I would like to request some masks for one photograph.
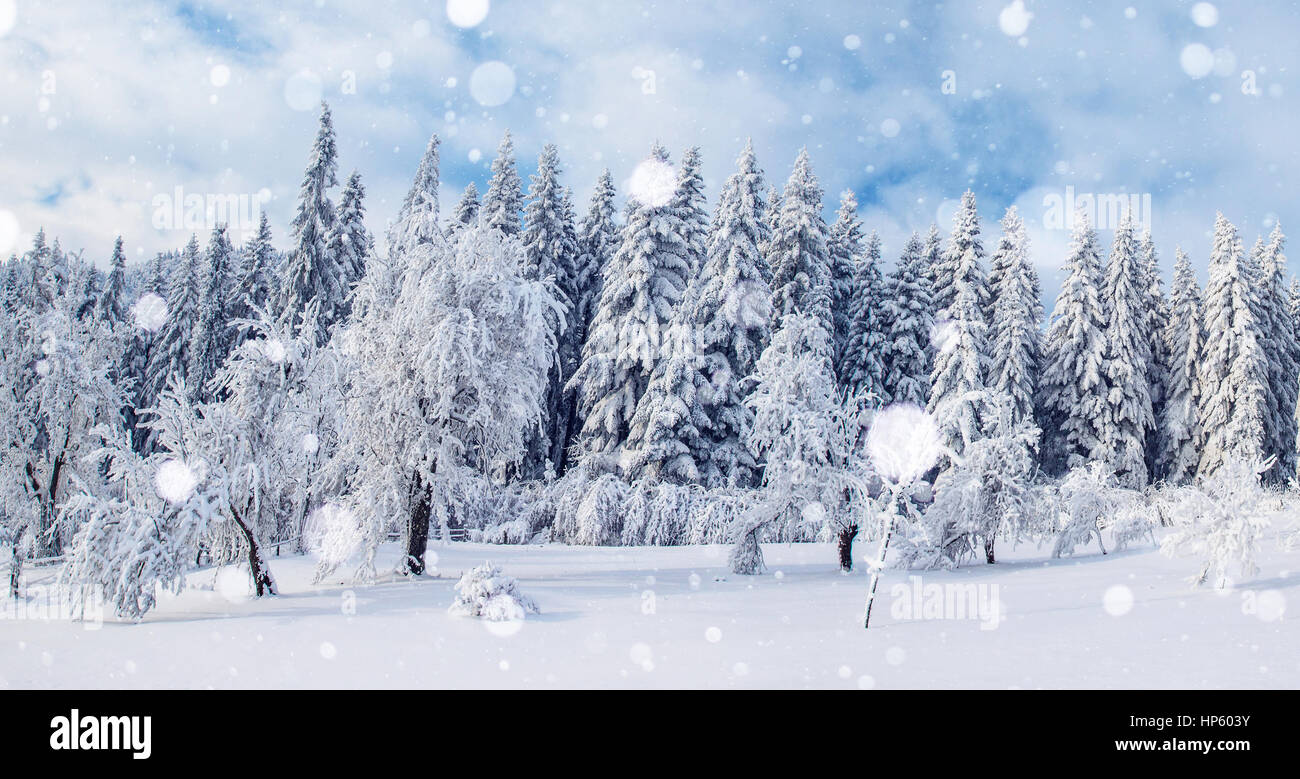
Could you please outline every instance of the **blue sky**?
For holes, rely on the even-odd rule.
[[[712,196],[749,135],[770,180],[782,183],[800,146],[810,148],[832,218],[841,189],[855,189],[867,228],[880,230],[891,261],[909,231],[947,220],[963,189],[976,192],[990,249],[1004,208],[1015,203],[1026,218],[1050,303],[1069,233],[1044,226],[1045,198],[1066,193],[1150,194],[1152,230],[1168,274],[1177,242],[1203,270],[1216,208],[1238,224],[1248,245],[1276,220],[1300,230],[1291,183],[1300,179],[1296,145],[1300,23],[1295,3],[1093,2],[598,2],[594,0],[493,0],[479,23],[482,0],[443,2],[212,2],[120,2],[0,0],[0,156],[0,252],[20,250],[39,226],[103,264],[119,231],[136,259],[186,242],[188,230],[154,228],[155,197],[181,187],[186,194],[266,194],[277,245],[282,245],[317,119],[316,96],[330,101],[339,138],[340,178],[357,168],[367,184],[369,220],[377,234],[396,210],[431,132],[442,137],[444,209],[471,179],[483,183],[501,133],[512,129],[525,177],[544,142],[555,142],[582,211],[599,170],[608,165],[620,186],[656,138],[678,157],[687,145],[700,144]]]

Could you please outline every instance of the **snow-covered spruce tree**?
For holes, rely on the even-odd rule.
[[[351,309],[351,297],[353,288],[365,274],[368,261],[373,252],[373,238],[364,223],[365,215],[364,204],[365,190],[359,173],[354,171],[349,177],[341,193],[336,220],[332,226],[326,242],[326,254],[333,258],[340,271],[340,286],[343,296],[338,306],[338,320],[346,319]]]
[[[618,228],[614,221],[614,200],[616,193],[610,170],[605,169],[597,180],[587,213],[578,228],[579,256],[573,280],[574,288],[579,291],[573,302],[574,324],[571,334],[579,345],[585,342],[600,298],[605,270],[618,246],[619,238]]]
[[[1044,317],[1039,279],[1029,256],[1029,244],[1024,225],[1014,205],[1007,209],[1001,223],[1002,234],[991,260],[989,283],[992,302],[989,339],[990,361],[988,383],[991,392],[1009,397],[1011,401],[1011,426],[1033,419],[1041,361],[1041,323]]]
[[[1197,474],[1201,478],[1213,475],[1224,462],[1233,457],[1249,462],[1261,460],[1266,446],[1268,361],[1259,340],[1260,326],[1255,314],[1253,279],[1235,227],[1220,212],[1216,219],[1204,305],[1205,340],[1202,346],[1198,372],[1200,403],[1198,417],[1204,434]]]
[[[786,185],[770,242],[769,261],[772,265],[773,311],[773,331],[779,328],[781,320],[789,314],[804,314],[818,317],[833,340],[834,328],[831,307],[831,269],[827,246],[828,230],[822,217],[822,190],[812,170],[807,148],[800,151]],[[833,359],[833,353],[829,352],[825,356]]]
[[[781,191],[774,182],[768,189],[764,210],[764,222],[766,229],[764,243],[760,246],[764,260],[765,277],[770,285],[772,284],[773,274],[775,266],[775,258],[773,241],[779,220],[783,202]]]
[[[927,409],[933,415],[949,450],[960,456],[966,446],[980,437],[979,397],[984,390],[988,366],[987,323],[985,319],[986,281],[980,262],[983,256],[974,196],[969,190],[963,196],[962,205],[954,218],[954,229],[944,266],[951,273],[949,301],[939,316],[942,321],[936,325],[937,336],[936,351],[931,377],[931,392]]]
[[[565,383],[574,370],[574,356],[565,340],[565,333],[573,314],[570,294],[573,290],[572,274],[577,262],[578,247],[570,210],[559,180],[560,168],[557,146],[548,143],[539,156],[537,173],[532,176],[525,213],[526,227],[521,236],[525,254],[524,275],[531,280],[549,280],[561,293],[562,309],[552,318],[553,340],[558,346],[552,362],[544,404],[545,412],[542,427],[530,433],[528,452],[521,467],[521,475],[528,479],[540,479],[548,472],[557,470],[567,448],[568,414]]]
[[[694,278],[703,264],[707,250],[709,231],[709,219],[705,206],[704,182],[701,170],[701,155],[698,147],[690,147],[683,155],[672,205],[682,223],[682,235],[686,248],[689,270],[688,279]]]
[[[763,216],[763,174],[754,155],[752,142],[748,142],[737,160],[737,170],[728,180],[711,236],[706,263],[689,311],[705,376],[709,384],[709,399],[705,407],[710,421],[707,437],[711,461],[704,466],[704,483],[708,486],[750,487],[758,481],[757,465],[747,443],[753,419],[745,401],[748,380],[770,338],[771,289],[767,281],[761,246],[767,231]]]
[[[1161,437],[1163,448],[1160,471],[1168,482],[1180,486],[1190,481],[1197,469],[1202,436],[1198,416],[1200,384],[1198,380],[1199,363],[1203,346],[1202,295],[1189,260],[1180,247],[1176,251],[1175,273],[1170,301],[1170,315],[1165,334],[1170,359]]]
[[[1292,478],[1296,471],[1296,450],[1297,428],[1295,413],[1300,382],[1300,343],[1292,326],[1286,276],[1285,237],[1279,225],[1275,225],[1266,244],[1261,247],[1260,260],[1261,276],[1258,291],[1260,313],[1261,341],[1268,360],[1268,442],[1265,454],[1276,459],[1276,465],[1265,476],[1266,482],[1277,483]]]
[[[1152,406],[1153,425],[1148,429],[1145,446],[1145,457],[1150,480],[1156,482],[1165,481],[1164,454],[1169,448],[1163,423],[1169,394],[1170,368],[1169,342],[1167,338],[1169,307],[1163,292],[1158,255],[1149,229],[1143,232],[1139,249],[1142,283],[1145,294],[1145,332],[1150,354],[1147,367],[1147,377]]]
[[[328,195],[328,190],[337,185],[337,153],[335,136],[328,104],[322,103],[320,126],[301,185],[296,213],[291,223],[293,247],[282,270],[279,286],[278,312],[292,324],[300,323],[307,307],[314,299],[319,301],[316,320],[318,341],[324,341],[332,324],[339,320],[344,300],[344,272],[337,258],[327,252],[327,240],[336,218],[335,208]]]
[[[275,294],[275,271],[277,262],[276,253],[271,241],[271,231],[267,214],[263,211],[260,216],[258,229],[247,241],[242,249],[234,297],[231,303],[238,318],[251,318],[256,311],[269,305]],[[243,341],[242,333],[236,340]]]
[[[638,171],[642,180],[630,193],[629,217],[623,229],[620,245],[605,271],[601,294],[577,371],[566,386],[576,391],[585,453],[599,457],[614,456],[627,439],[629,423],[664,350],[668,324],[688,281],[689,265],[681,220],[672,205],[676,179],[661,147],[656,147]],[[597,470],[612,471],[617,463],[605,460]]]
[[[213,397],[210,383],[234,346],[237,334],[231,323],[235,299],[232,293],[235,257],[224,224],[214,227],[205,255],[206,271],[190,348],[191,365],[185,376],[190,390],[195,393],[195,402],[205,402]]]
[[[892,401],[884,384],[887,373],[885,346],[888,323],[886,319],[885,283],[880,271],[881,241],[874,230],[867,239],[866,247],[857,261],[849,304],[849,330],[841,360],[835,363],[840,386],[850,393],[872,398],[877,405],[885,405]]]
[[[187,377],[193,361],[192,348],[197,321],[201,310],[202,282],[202,257],[196,235],[192,236],[171,276],[165,301],[167,308],[167,319],[160,331],[151,355],[148,372],[149,384],[147,395],[141,397],[139,408],[151,408],[172,377],[183,380]],[[151,432],[146,436],[145,449],[149,448],[153,437]]]
[[[480,208],[480,198],[477,186],[472,180],[466,187],[460,199],[454,208],[447,225],[446,232],[449,238],[453,240],[457,233],[462,229],[473,224],[478,219]]]
[[[925,275],[924,247],[918,235],[913,233],[906,244],[896,266],[885,281],[881,312],[883,321],[882,361],[884,368],[883,392],[895,403],[905,403],[925,407],[930,393],[930,365],[929,342],[934,320],[929,288]]]
[[[1099,292],[1102,281],[1097,236],[1085,212],[1074,214],[1071,247],[1063,268],[1065,274],[1044,343],[1044,361],[1040,388],[1039,425],[1045,434],[1041,460],[1047,473],[1056,475],[1100,457],[1102,442],[1101,422],[1105,401],[1105,386],[1102,375],[1104,358],[1104,324]]]
[[[939,306],[939,298],[938,291],[941,285],[940,273],[943,260],[945,254],[942,242],[942,236],[937,224],[932,223],[927,234],[924,251],[926,274],[925,274],[930,292],[933,310],[937,319],[942,310]]]
[[[482,222],[461,232],[454,250],[444,243],[418,245],[405,262],[409,275],[394,306],[373,305],[368,280],[358,294],[358,314],[340,337],[342,351],[355,368],[349,375],[336,467],[351,474],[351,488],[343,503],[364,530],[369,553],[363,571],[373,572],[373,555],[396,517],[405,528],[405,557],[399,569],[420,575],[425,569],[424,554],[432,517],[445,526],[462,482],[479,479],[523,458],[526,430],[541,424],[548,373],[555,359],[554,318],[563,308],[552,283],[523,277],[524,253],[519,241]]]
[[[72,264],[73,277],[75,282],[73,286],[76,294],[73,307],[73,311],[79,320],[85,320],[93,316],[96,312],[98,295],[105,282],[104,275],[93,263],[85,263],[77,261]]]
[[[523,204],[523,192],[522,183],[516,168],[514,147],[511,133],[507,129],[498,147],[497,155],[492,164],[488,190],[483,200],[481,217],[488,226],[501,231],[508,236],[516,236],[521,232],[520,215]]]
[[[1099,455],[1112,471],[1122,486],[1141,489],[1147,482],[1145,448],[1148,430],[1154,425],[1147,371],[1151,361],[1146,308],[1146,292],[1131,215],[1125,214],[1117,228],[1109,259],[1104,270],[1102,296],[1104,311],[1103,379],[1104,397]]]
[[[752,415],[745,403],[744,379],[751,374],[767,340],[770,315],[770,288],[762,275],[759,245],[765,230],[761,221],[762,175],[749,142],[737,160],[737,171],[726,181],[717,210],[706,262],[688,287],[671,325],[669,353],[657,366],[632,422],[629,448],[635,452],[628,473],[635,479],[647,476],[677,483],[699,483],[709,487],[754,485],[758,473],[748,441]]]
[[[831,334],[821,316],[797,313],[786,316],[759,360],[754,377],[754,389],[747,402],[755,412],[749,443],[755,455],[765,458],[762,500],[741,517],[734,527],[730,569],[737,574],[756,574],[764,569],[759,536],[770,527],[780,539],[795,538],[799,523],[808,522],[820,525],[837,539],[840,567],[848,571],[852,564],[852,544],[859,530],[859,508],[868,501],[863,464],[856,454],[858,437],[866,422],[867,406],[851,397],[842,403],[830,362]]]
[[[429,140],[412,182],[397,216],[388,233],[389,254],[387,274],[390,291],[394,293],[400,285],[401,265],[395,258],[422,245],[441,242],[444,237],[439,225],[439,138],[435,133]],[[377,275],[372,281],[380,280]]]
[[[110,268],[96,302],[96,314],[99,320],[115,327],[126,319],[126,291],[125,287],[126,263],[122,239],[120,235],[116,240],[112,257],[110,261]]]
[[[854,287],[855,278],[863,251],[864,234],[861,221],[857,216],[858,204],[853,191],[845,189],[841,194],[840,205],[835,222],[829,228],[827,246],[830,263],[832,293],[831,298],[834,350],[834,366],[842,365],[845,358],[853,317]]]

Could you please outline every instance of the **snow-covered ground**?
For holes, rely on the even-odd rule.
[[[439,576],[353,587],[341,579],[312,586],[313,561],[302,557],[277,558],[271,563],[283,594],[266,600],[240,599],[245,577],[211,570],[193,574],[186,592],[167,599],[139,625],[106,621],[96,630],[78,622],[0,619],[0,688],[268,687],[845,688],[1300,688],[1300,554],[1281,552],[1272,538],[1265,545],[1260,575],[1226,593],[1191,589],[1185,578],[1197,568],[1193,560],[1169,560],[1150,547],[1101,556],[1094,547],[1075,559],[1049,560],[1041,549],[1006,550],[996,566],[975,565],[952,572],[886,572],[869,631],[860,627],[868,577],[863,569],[845,577],[834,569],[834,549],[826,545],[765,545],[769,572],[754,578],[727,574],[725,547],[627,548],[545,546],[430,545]],[[489,559],[499,564],[542,609],[522,623],[492,623],[447,615],[459,574]],[[905,620],[907,598],[920,591],[923,606],[935,607],[935,591],[997,599],[1003,618],[935,619]],[[53,573],[36,571],[28,582],[35,592]],[[391,565],[397,550],[386,546],[383,561]]]

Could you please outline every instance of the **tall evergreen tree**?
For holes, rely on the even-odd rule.
[[[638,449],[629,474],[716,486],[754,486],[759,472],[747,443],[753,412],[746,406],[744,380],[752,373],[769,336],[771,290],[761,273],[762,256],[759,246],[766,229],[762,221],[763,174],[757,165],[751,142],[747,144],[737,161],[737,170],[726,182],[717,211],[705,265],[692,281],[675,315],[670,336],[673,348],[657,368],[633,420],[629,446]]]
[[[857,261],[850,294],[848,334],[841,360],[835,364],[839,385],[851,392],[873,397],[879,405],[891,403],[893,399],[886,385],[887,367],[886,340],[889,324],[885,315],[885,296],[884,281],[880,271],[881,255],[881,243],[878,235],[874,230],[868,237],[865,248]]]
[[[864,234],[861,221],[857,217],[858,203],[852,190],[845,190],[841,195],[840,207],[835,221],[829,229],[827,244],[830,261],[832,295],[831,302],[833,327],[834,365],[843,365],[853,319],[852,313],[855,278],[863,251]]]
[[[933,307],[928,283],[926,279],[925,248],[918,234],[914,232],[909,239],[897,264],[886,280],[883,301],[884,339],[882,345],[882,361],[884,365],[884,391],[894,403],[906,403],[922,407],[926,406],[930,392],[930,369],[929,341],[934,322]]]
[[[1263,347],[1259,342],[1260,324],[1256,317],[1252,274],[1235,227],[1220,212],[1216,217],[1205,298],[1205,336],[1198,372],[1200,406],[1198,414],[1204,437],[1197,474],[1206,477],[1218,470],[1228,458],[1239,457],[1251,463],[1267,454],[1267,398],[1268,362]]]
[[[192,347],[196,325],[201,309],[203,274],[202,263],[203,259],[196,236],[192,236],[180,257],[179,263],[171,276],[166,301],[169,316],[160,331],[150,359],[148,392],[141,402],[141,407],[153,407],[171,378],[186,379],[193,361]]]
[[[255,319],[255,312],[269,305],[275,294],[275,276],[276,254],[271,241],[271,231],[267,214],[262,211],[257,231],[250,237],[242,249],[234,304],[237,308],[239,318]],[[242,341],[246,334],[246,329],[237,337],[237,341]]]
[[[932,371],[931,393],[928,407],[952,451],[961,454],[967,445],[981,437],[981,417],[978,399],[985,390],[988,365],[988,328],[985,316],[987,295],[984,271],[981,265],[983,255],[978,217],[974,195],[968,190],[963,196],[961,206],[954,218],[954,227],[949,247],[942,265],[944,278],[952,278],[944,296],[948,301],[941,315],[943,321],[937,325],[939,343]]]
[[[592,455],[614,455],[626,441],[631,419],[666,345],[665,334],[673,312],[687,284],[689,265],[687,248],[682,238],[683,226],[670,202],[658,206],[638,200],[635,195],[629,199],[628,215],[619,246],[606,271],[600,298],[578,369],[567,386],[577,392],[585,450]],[[594,463],[604,470],[613,470],[611,461]],[[658,159],[663,151],[656,145],[651,156]]]
[[[447,227],[447,233],[449,237],[454,237],[462,229],[473,224],[477,220],[480,209],[479,193],[475,182],[471,181],[466,187],[452,214]]]
[[[521,232],[520,213],[523,202],[522,182],[517,172],[514,147],[511,133],[507,130],[498,147],[497,155],[491,166],[491,176],[488,189],[482,204],[483,218],[488,226],[495,228],[510,236],[516,236]]]
[[[373,254],[373,238],[364,223],[365,215],[364,204],[365,190],[359,173],[354,171],[345,185],[340,198],[338,213],[327,240],[327,254],[333,258],[341,272],[340,280],[343,297],[338,307],[337,318],[346,318],[351,309],[351,298],[353,287],[364,277],[369,257]]]
[[[926,238],[924,252],[927,285],[931,295],[931,302],[937,319],[940,313],[938,296],[940,267],[943,261],[944,251],[941,232],[937,224],[932,223]]]
[[[328,196],[328,190],[337,185],[337,156],[336,141],[329,107],[323,103],[320,126],[302,182],[296,214],[291,224],[294,247],[284,268],[279,287],[280,300],[277,308],[292,326],[301,325],[309,305],[314,301],[318,302],[316,333],[318,344],[325,341],[329,326],[338,320],[344,295],[343,271],[337,259],[327,252],[327,238],[336,218],[334,207]]]
[[[1131,215],[1125,214],[1117,228],[1109,259],[1104,270],[1102,295],[1105,321],[1103,356],[1105,395],[1100,455],[1125,486],[1140,488],[1147,483],[1146,446],[1148,432],[1154,424],[1148,379],[1148,369],[1151,361],[1144,279]]]
[[[1010,206],[1001,221],[1002,232],[997,248],[992,256],[989,280],[991,298],[989,387],[1010,398],[1010,421],[1013,426],[1033,420],[1041,359],[1041,323],[1043,319],[1040,282],[1029,255],[1029,244],[1024,225],[1015,206]]]
[[[1296,469],[1297,426],[1296,422],[1297,392],[1300,388],[1300,345],[1292,324],[1286,277],[1285,237],[1279,225],[1275,225],[1266,244],[1261,244],[1260,263],[1261,280],[1257,287],[1260,303],[1261,342],[1268,362],[1268,441],[1266,454],[1277,457],[1276,465],[1268,474],[1270,481],[1279,482],[1294,477]]]
[[[398,260],[403,256],[409,254],[418,246],[439,243],[443,237],[439,224],[439,186],[440,182],[439,163],[440,138],[435,134],[430,137],[415,175],[394,223],[390,226],[388,234],[389,254],[389,273],[400,275]]]
[[[566,196],[559,180],[560,170],[557,146],[547,143],[539,157],[537,172],[532,178],[525,215],[526,227],[522,235],[525,257],[524,275],[531,280],[550,280],[563,294],[561,298],[564,310],[551,315],[551,319],[557,351],[549,373],[548,387],[543,406],[545,412],[542,428],[532,434],[523,468],[525,477],[540,478],[549,466],[559,471],[567,445],[568,411],[564,406],[565,396],[564,384],[574,368],[570,345],[565,337],[566,324],[572,317],[573,271],[577,264],[578,247]]]
[[[1201,434],[1198,415],[1200,385],[1198,381],[1198,368],[1203,345],[1202,295],[1188,257],[1179,246],[1176,250],[1175,272],[1170,302],[1170,316],[1165,331],[1165,340],[1168,346],[1169,368],[1162,422],[1162,451],[1160,470],[1166,480],[1175,485],[1187,484],[1195,474],[1199,461]]]
[[[769,257],[772,264],[773,312],[773,331],[779,326],[781,318],[793,313],[802,313],[820,318],[828,334],[834,333],[831,309],[831,283],[830,260],[827,249],[827,228],[821,215],[822,191],[812,170],[807,148],[800,151],[781,200],[781,207],[771,239]]]
[[[701,155],[698,147],[690,147],[683,155],[674,196],[673,206],[683,223],[683,238],[687,249],[691,278],[695,275],[704,261],[707,250],[709,225],[701,166]]]
[[[1105,407],[1105,385],[1103,377],[1105,326],[1099,292],[1102,281],[1097,235],[1085,213],[1081,211],[1074,215],[1071,247],[1063,269],[1065,274],[1046,337],[1041,389],[1040,429],[1044,431],[1043,464],[1048,473],[1057,474],[1101,457],[1102,435],[1101,422]]]
[[[187,374],[188,386],[196,402],[205,402],[213,397],[208,386],[234,347],[235,333],[231,326],[232,309],[236,299],[232,293],[235,259],[224,225],[217,225],[212,231],[205,258],[207,270],[198,303],[198,315],[194,326],[190,351],[191,363]]]
[[[573,302],[575,313],[575,335],[579,342],[585,342],[600,296],[605,269],[618,246],[618,228],[614,221],[614,200],[616,193],[610,170],[605,169],[598,179],[590,202],[589,209],[578,230],[579,238],[580,258],[575,274],[574,285],[580,292]]]
[[[126,281],[125,260],[122,237],[118,235],[110,263],[110,269],[96,303],[97,318],[115,327],[126,319],[125,285]]]
[[[1145,449],[1148,472],[1152,481],[1164,480],[1166,476],[1163,466],[1163,454],[1170,446],[1164,435],[1165,405],[1168,399],[1171,366],[1167,331],[1170,314],[1168,304],[1163,293],[1158,256],[1150,231],[1145,230],[1139,247],[1140,265],[1145,301],[1145,332],[1149,348],[1147,374],[1152,406],[1153,425],[1148,432]]]

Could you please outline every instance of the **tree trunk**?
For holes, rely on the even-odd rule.
[[[256,596],[273,595],[277,594],[275,582],[254,534],[237,512],[232,509],[231,515],[242,534],[248,546],[248,559]]]
[[[840,569],[845,572],[851,571],[853,562],[852,557],[852,547],[859,530],[857,524],[846,529],[842,529],[838,535],[838,556]]]
[[[9,593],[11,598],[16,599],[20,597],[20,586],[22,575],[23,558],[20,549],[20,544],[19,538],[15,538],[11,557]]]
[[[986,557],[986,562],[989,564],[996,564],[994,549],[995,538],[991,537],[985,539],[984,545],[984,549]]]
[[[425,556],[430,528],[432,489],[424,484],[418,473],[415,477],[416,488],[419,492],[409,518],[407,528],[407,544],[406,557],[403,570],[414,575],[423,575],[425,571]]]

